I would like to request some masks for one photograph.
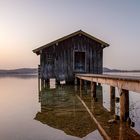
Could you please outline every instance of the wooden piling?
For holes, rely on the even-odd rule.
[[[38,76],[38,91],[39,93],[41,89],[40,88],[40,78]]]
[[[96,82],[91,82],[91,96],[92,98],[96,98]]]
[[[111,114],[115,114],[115,87],[111,86],[110,87],[110,110]]]
[[[40,88],[40,65],[38,65],[38,91],[39,93],[41,89]]]
[[[44,79],[41,79],[41,91],[44,87]]]
[[[78,80],[75,76],[74,84],[77,85],[77,80]]]
[[[80,91],[82,91],[83,82],[81,78],[80,81]]]
[[[122,121],[126,121],[129,116],[129,91],[124,89],[121,90],[120,99],[120,120]]]
[[[46,79],[45,82],[45,88],[47,88],[47,84],[48,84]]]
[[[96,87],[97,83],[95,82],[93,82],[93,98],[96,98]]]
[[[97,97],[96,95],[97,99],[96,100],[102,104],[103,102],[103,91],[101,83],[100,85],[99,83],[97,87],[98,93],[98,95],[96,92]]]
[[[91,97],[93,97],[93,82],[91,80],[91,86],[90,84],[91,88]]]

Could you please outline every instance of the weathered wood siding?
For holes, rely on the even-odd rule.
[[[74,74],[79,72],[74,70],[74,53],[77,52],[85,52],[85,71],[82,73],[91,73],[100,74],[102,73],[103,61],[103,49],[101,46],[101,44],[83,35],[78,35],[74,36],[61,42],[54,44],[53,45],[42,50],[42,52],[40,56],[41,72],[41,77],[47,80],[50,78],[55,78],[58,80],[64,79],[67,81],[73,81],[74,79]]]

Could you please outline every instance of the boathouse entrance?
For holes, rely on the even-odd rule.
[[[85,58],[85,52],[81,52],[75,51],[74,54],[74,70],[77,72],[85,72],[85,67],[86,69],[85,63],[86,65],[86,58],[85,60],[86,56]]]

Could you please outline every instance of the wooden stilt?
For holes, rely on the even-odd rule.
[[[84,89],[87,90],[87,81],[85,80],[83,81],[84,85]]]
[[[46,88],[46,80],[44,80],[44,88]]]
[[[40,65],[38,65],[38,91],[39,93],[41,89],[40,88]]]
[[[91,80],[91,97],[93,97],[93,82]]]
[[[100,85],[99,83],[97,88],[98,90],[97,99],[98,97],[98,103],[99,101],[102,105],[103,103],[103,91],[101,83]]]
[[[93,98],[96,98],[96,87],[97,83],[95,82],[93,82]]]
[[[47,88],[47,80],[45,80],[45,88]]]
[[[111,86],[110,87],[110,110],[111,114],[115,114],[115,87]]]
[[[80,81],[80,92],[82,90],[83,82],[81,78]]]
[[[40,92],[40,78],[38,76],[38,92]]]
[[[41,79],[41,91],[44,87],[44,81],[45,80]]]
[[[79,90],[78,89],[77,85],[78,87],[78,78],[75,77],[75,82],[74,80],[75,87],[75,91]]]
[[[121,91],[120,98],[120,120],[122,121],[126,121],[129,116],[129,91],[127,90],[122,89]]]
[[[82,91],[83,81],[84,80],[80,79],[80,97],[82,97]]]
[[[75,79],[74,84],[77,85],[77,78],[75,76]]]

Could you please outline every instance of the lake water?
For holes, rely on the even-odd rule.
[[[64,87],[64,89],[60,87],[56,89],[52,90],[48,89],[38,94],[38,84],[37,77],[22,77],[0,77],[0,139],[3,140],[82,140],[80,139],[88,140],[93,140],[91,139],[100,140],[104,139],[99,133],[96,126],[80,102],[75,98],[74,93],[74,87],[70,86]],[[130,103],[131,111],[130,115],[132,120],[135,122],[135,126],[133,129],[140,133],[140,95],[137,93],[130,93]],[[109,86],[103,85],[103,104],[109,111],[110,107],[109,105],[110,99],[109,94]],[[117,105],[119,109],[119,105],[115,104]],[[65,93],[69,93],[68,95]]]
[[[54,124],[47,125],[40,120],[42,120],[41,116],[39,116],[42,111],[41,103],[39,102],[39,98],[37,81],[37,77],[24,78],[22,77],[0,77],[0,139],[3,140],[78,140],[82,139],[76,136],[68,135],[62,130],[57,129],[57,127],[50,127],[54,125]],[[83,136],[85,140],[88,140],[92,138],[97,139],[102,139],[99,133],[96,129],[97,128],[90,128],[94,130],[96,130],[92,132],[90,129],[86,136]],[[82,114],[87,116],[89,121],[90,117],[84,108],[82,108],[79,112]],[[77,130],[81,130],[83,126],[78,126],[77,124]],[[79,107],[77,108],[81,108],[82,105],[78,104],[73,104]],[[70,127],[68,121],[65,127]],[[61,120],[60,124],[63,124],[63,120]],[[73,112],[73,113],[78,111],[76,110],[71,112]],[[60,114],[62,112],[57,112],[57,114],[59,113]],[[74,121],[70,123],[77,123],[75,122]],[[83,133],[85,133],[84,129],[83,131],[82,129]],[[49,94],[43,94],[46,95],[51,95]],[[85,123],[86,121],[87,117],[86,119],[85,117]],[[80,116],[79,115],[79,120],[80,120]],[[73,106],[71,106],[73,110]],[[58,92],[62,93],[61,91]],[[63,94],[65,94],[64,91]],[[93,126],[95,126],[94,123]],[[71,105],[71,100],[70,103]]]

